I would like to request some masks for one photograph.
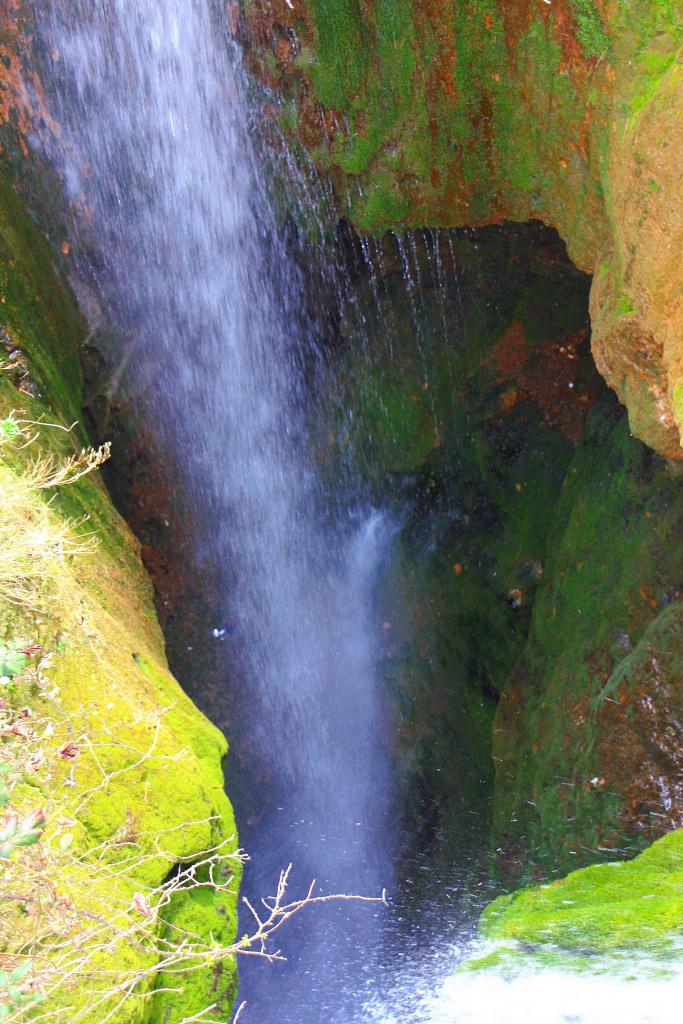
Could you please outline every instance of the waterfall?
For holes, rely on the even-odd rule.
[[[319,473],[313,451],[329,426],[316,420],[329,375],[313,317],[307,315],[304,282],[279,229],[257,153],[241,56],[218,0],[34,0],[36,55],[60,134],[34,139],[61,173],[73,215],[76,283],[85,299],[95,289],[93,324],[119,386],[177,465],[198,565],[210,567],[219,584],[220,621],[206,621],[204,642],[226,652],[224,686],[237,695],[241,733],[248,737],[246,768],[229,761],[228,792],[247,789],[258,813],[243,822],[242,840],[251,855],[243,890],[253,902],[273,892],[280,870],[293,862],[292,895],[303,894],[314,876],[323,891],[375,895],[392,884],[396,849],[388,715],[378,666],[382,629],[375,596],[378,581],[390,579],[394,515],[363,497],[350,459],[338,472]],[[626,973],[612,977],[596,956],[596,971],[583,977],[558,967],[546,973],[521,967],[518,976],[454,972],[473,950],[462,898],[485,899],[487,879],[405,843],[395,910],[344,903],[311,909],[279,934],[287,964],[241,961],[242,1024],[608,1024],[669,1024],[683,994],[680,973],[657,981],[658,966],[625,962]],[[371,381],[372,358],[400,367],[402,348],[389,315],[399,284],[383,291],[377,280],[399,278],[413,378],[428,437],[438,438],[438,403],[461,401],[427,321],[443,326],[444,345],[464,340],[468,291],[459,292],[452,234],[425,233],[359,243],[373,295],[358,291],[349,324],[371,326],[352,353],[368,360],[359,376]],[[465,851],[469,835],[479,841],[478,807],[456,808],[452,817]],[[438,511],[449,528],[461,513],[450,493]],[[412,517],[425,520],[422,553],[436,542],[418,504]],[[354,447],[351,402],[340,446]],[[396,623],[386,622],[397,648],[411,645]],[[419,657],[432,659],[430,640]],[[478,504],[461,517],[482,515]],[[391,479],[410,475],[410,463]]]
[[[109,353],[129,397],[145,396],[144,412],[180,466],[184,489],[192,496],[193,534],[203,559],[216,565],[233,646],[239,651],[240,693],[249,696],[244,715],[260,757],[270,762],[279,781],[276,803],[263,793],[264,819],[249,835],[252,865],[247,868],[246,891],[253,898],[273,893],[278,871],[292,861],[301,893],[314,875],[325,890],[376,894],[390,882],[390,779],[372,607],[374,582],[392,536],[391,523],[379,509],[326,496],[308,455],[309,382],[321,371],[314,331],[305,314],[299,275],[279,236],[254,154],[241,58],[218,7],[197,0],[41,0],[38,38],[61,135],[57,141],[40,140],[60,169],[72,207],[81,211],[88,252],[80,267],[96,283],[105,321],[118,338]],[[244,1021],[332,1020],[330,1006],[343,1016],[344,965],[355,955],[358,973],[346,983],[354,999],[380,928],[378,912],[360,908],[312,913],[296,932],[296,956],[283,936],[293,968],[250,963],[242,982],[249,1005]]]

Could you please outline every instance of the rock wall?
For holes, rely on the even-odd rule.
[[[680,659],[682,652],[680,571],[683,495],[679,474],[629,434],[628,426],[612,403],[604,401],[590,412],[584,436],[573,458],[551,517],[544,578],[536,593],[527,642],[503,692],[494,723],[493,755],[496,766],[494,831],[508,879],[566,872],[580,864],[632,854],[656,837],[683,824],[680,785],[682,755]]]
[[[384,605],[386,670],[399,716],[409,832],[428,848],[436,835],[441,877],[491,844],[499,878],[508,884],[565,873],[585,863],[633,855],[659,836],[681,826],[681,556],[683,482],[677,464],[658,456],[631,435],[623,409],[598,375],[589,353],[588,278],[573,268],[555,234],[537,225],[510,226],[406,239],[413,282],[411,287],[396,241],[385,239],[378,281],[357,285],[336,363],[339,400],[325,449],[331,460],[337,445],[355,453],[383,504],[393,497],[402,520],[401,553]]]
[[[335,185],[339,209],[363,233],[379,234],[391,227],[480,225],[494,221],[539,219],[559,230],[577,267],[595,274],[591,304],[594,356],[602,374],[628,409],[632,432],[661,454],[680,461],[683,414],[682,275],[678,255],[683,244],[682,75],[683,14],[675,0],[552,0],[300,0],[246,0],[244,18],[251,66],[277,97],[264,112],[295,148],[300,147]]]

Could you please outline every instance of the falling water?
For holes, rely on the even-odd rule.
[[[120,341],[114,356],[127,393],[148,396],[145,411],[181,464],[185,489],[194,496],[195,538],[204,559],[219,567],[225,612],[251,711],[245,710],[260,758],[270,760],[279,781],[277,806],[263,793],[263,822],[251,835],[247,892],[263,896],[273,891],[279,869],[292,859],[301,890],[314,875],[326,890],[376,894],[390,882],[389,775],[383,733],[385,719],[374,671],[373,584],[392,532],[385,516],[373,508],[336,506],[332,513],[309,461],[305,426],[308,386],[320,369],[313,333],[302,311],[301,283],[278,234],[253,153],[240,57],[217,10],[204,0],[45,0],[40,36],[62,137],[50,152],[61,167],[70,201],[85,213],[90,251],[84,261]],[[290,976],[261,963],[245,973],[244,988],[254,1013],[241,1019],[287,1022],[330,1018],[330,1007],[341,1007],[339,966],[355,950],[372,949],[376,912],[321,913],[295,934],[299,969]]]

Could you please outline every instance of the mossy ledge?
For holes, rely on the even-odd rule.
[[[114,861],[88,878],[94,904],[108,900],[135,915],[134,894],[163,883],[174,863],[191,863],[204,851],[222,844],[226,850],[236,850],[237,838],[232,809],[223,789],[224,737],[192,704],[168,670],[162,636],[155,614],[151,584],[140,562],[139,545],[113,506],[99,475],[93,474],[57,492],[44,491],[54,522],[69,522],[74,533],[91,537],[78,555],[61,558],[50,592],[31,610],[8,603],[0,604],[0,637],[25,636],[53,655],[49,672],[51,692],[58,694],[59,713],[53,742],[88,737],[74,763],[64,762],[49,791],[63,815],[73,818],[73,850],[83,853],[105,849]],[[78,346],[85,332],[73,295],[54,268],[48,246],[4,175],[0,177],[0,419],[14,414],[33,422],[69,426],[80,416],[81,385]],[[114,1024],[173,1024],[213,1004],[228,1018],[236,990],[236,970],[233,960],[173,977],[173,990],[151,996],[157,987],[169,988],[169,977],[158,979],[144,947],[124,940],[108,950],[118,970],[149,968],[135,998],[125,999],[107,1020]],[[235,939],[239,861],[235,862],[233,891],[214,901],[201,886],[173,901],[157,922],[157,930],[179,925],[225,948]],[[65,458],[87,441],[80,427],[37,426],[30,429],[39,436],[24,450],[3,448],[3,487],[35,457]],[[71,1019],[98,1024],[104,1011],[87,1009],[94,1003],[98,984],[89,977],[57,994],[53,1003]],[[41,715],[48,702],[40,690],[18,687],[15,697]],[[124,834],[135,836],[136,857],[125,857],[111,840]],[[74,878],[55,880],[68,896]],[[106,955],[95,964],[103,976],[108,970]]]
[[[574,871],[564,878],[547,884],[532,886],[499,898],[488,907],[481,918],[479,932],[484,945],[461,969],[467,971],[495,970],[510,976],[522,969],[547,967],[580,972],[637,971],[639,966],[656,977],[666,977],[679,964],[683,914],[683,829],[665,835],[632,861],[595,865]]]

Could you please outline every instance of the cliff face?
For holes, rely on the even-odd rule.
[[[528,637],[500,698],[493,729],[493,755],[496,766],[494,828],[509,877],[570,870],[578,864],[628,854],[683,822],[680,782],[682,756],[680,661],[683,651],[680,574],[683,498],[680,479],[666,463],[629,435],[628,425],[608,401],[591,410],[581,442],[569,464],[547,533],[544,579],[535,596]]]
[[[680,460],[683,417],[682,274],[677,256],[683,243],[683,213],[677,200],[683,184],[681,51],[683,19],[679,4],[662,0],[555,0],[552,4],[519,0],[307,0],[291,5],[285,0],[247,0],[245,18],[252,68],[280,97],[269,113],[290,142],[303,148],[335,185],[340,210],[361,232],[378,234],[390,227],[478,225],[495,221],[539,219],[559,230],[577,267],[595,274],[592,294],[593,352],[600,371],[628,409],[632,432],[661,454]]]

